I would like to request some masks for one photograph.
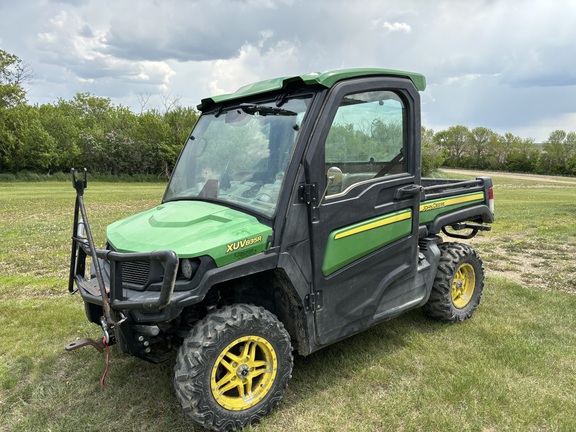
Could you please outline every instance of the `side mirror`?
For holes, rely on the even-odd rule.
[[[341,190],[343,175],[341,170],[337,167],[330,167],[327,171],[327,180],[326,187],[318,205],[321,205],[324,199],[328,195],[332,195],[340,192]]]
[[[330,188],[340,188],[342,183],[343,175],[342,171],[337,167],[330,167],[327,172],[327,186]]]

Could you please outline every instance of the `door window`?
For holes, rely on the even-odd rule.
[[[368,92],[347,94],[342,100],[330,128],[325,147],[325,166],[328,182],[326,194],[327,197],[343,193],[358,183],[368,182],[377,178],[407,172],[405,152],[405,137],[404,104],[398,94],[390,91],[370,91]]]

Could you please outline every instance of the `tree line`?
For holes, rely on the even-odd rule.
[[[31,106],[23,103],[0,111],[0,172],[15,173],[25,171],[44,173],[67,172],[72,167],[89,167],[91,171],[103,174],[152,175],[169,174],[186,138],[199,116],[194,109],[177,106],[166,112],[151,110],[136,115],[126,107],[113,105],[109,99],[95,96],[85,93],[79,93],[71,100],[59,100],[55,103]]]
[[[556,130],[550,133],[548,139],[540,144],[536,144],[532,138],[523,139],[510,133],[499,134],[485,127],[478,127],[471,129],[465,126],[457,125],[436,133],[430,129],[422,127],[423,164],[431,164],[432,168],[441,166],[476,169],[557,175],[576,175],[576,132],[568,132],[561,130]]]
[[[166,176],[170,174],[184,142],[199,116],[194,108],[172,104],[162,111],[155,109],[134,113],[129,108],[113,104],[109,98],[98,97],[88,93],[78,93],[70,100],[59,99],[53,104],[31,105],[27,103],[25,85],[32,76],[31,68],[14,55],[0,49],[0,174],[27,171],[38,173],[68,172],[71,167],[88,167],[93,172],[116,175],[147,175]],[[470,128],[460,125],[438,132],[422,127],[423,174],[428,174],[440,166],[564,175],[576,175],[576,132],[553,131],[545,142],[538,146],[533,139],[523,139],[510,133],[500,135],[485,127]]]
[[[116,175],[167,175],[171,172],[183,144],[199,116],[194,108],[180,106],[176,103],[166,104],[164,110],[150,109],[137,114],[126,107],[113,104],[109,98],[98,97],[87,93],[78,93],[70,100],[59,99],[53,104],[31,105],[27,103],[25,85],[31,76],[31,69],[14,55],[0,49],[0,173],[16,173],[24,171],[43,173],[69,172],[71,167],[87,167],[93,172]]]

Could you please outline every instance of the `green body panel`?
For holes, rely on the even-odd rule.
[[[418,91],[424,91],[426,87],[426,80],[423,74],[418,73],[398,70],[374,68],[354,68],[350,69],[343,69],[321,73],[322,74],[314,73],[301,76],[301,77],[305,83],[310,85],[315,84],[320,84],[326,87],[331,87],[337,82],[345,79],[362,77],[367,76],[395,76],[407,78],[411,80]]]
[[[412,227],[412,213],[409,209],[368,220],[333,231],[330,235],[327,243],[322,268],[323,276],[328,276],[343,267],[365,256],[374,251],[410,234]],[[457,209],[485,202],[484,192],[471,193],[427,201],[423,201],[420,206],[420,226],[430,223],[439,215],[452,212]]]
[[[422,202],[420,206],[420,225],[424,225],[433,221],[436,217],[445,213],[449,213],[457,209],[475,204],[481,204],[485,202],[485,196],[483,192],[476,192],[474,193],[464,194],[432,200]]]
[[[268,92],[281,90],[286,88],[292,83],[296,82],[307,85],[320,85],[329,88],[338,82],[346,79],[371,76],[395,76],[409,78],[419,91],[424,91],[426,87],[426,80],[424,75],[418,73],[388,69],[372,68],[355,68],[351,69],[344,69],[320,73],[313,73],[297,76],[280,77],[250,84],[240,88],[236,92],[203,99],[197,109],[202,110],[205,106],[247,97]]]
[[[322,268],[323,275],[327,276],[360,258],[403,237],[410,235],[412,228],[412,210],[404,210],[371,219],[333,231],[328,238]]]
[[[175,201],[165,203],[152,209],[116,222],[107,227],[107,240],[114,249],[120,252],[149,252],[157,250],[173,250],[181,258],[187,258],[208,255],[213,258],[219,267],[261,252],[265,250],[268,238],[272,233],[272,228],[262,224],[254,217],[238,211],[212,203],[197,201]]]

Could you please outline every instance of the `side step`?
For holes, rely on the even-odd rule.
[[[450,237],[461,239],[468,239],[472,238],[480,231],[490,231],[492,226],[483,225],[479,224],[459,222],[449,226],[452,230],[459,231],[469,229],[472,231],[467,234],[460,234],[453,232],[447,230],[448,227],[442,227],[442,232],[446,235]]]

